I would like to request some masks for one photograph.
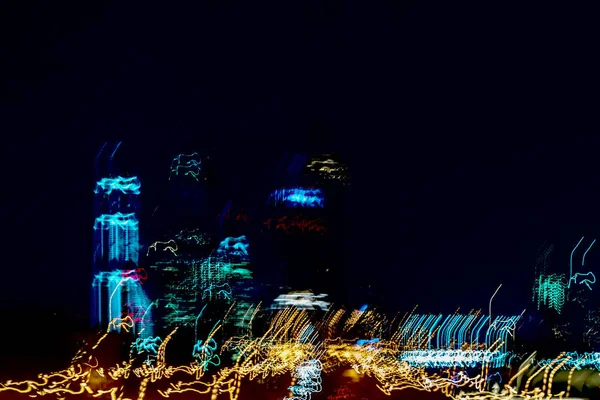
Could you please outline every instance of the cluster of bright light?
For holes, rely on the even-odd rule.
[[[440,314],[436,315],[427,314],[423,315],[417,314],[411,314],[400,327],[395,338],[403,349],[407,350],[422,349],[462,349],[466,346],[473,349],[477,349],[482,346],[488,349],[498,341],[502,342],[502,346],[498,350],[506,353],[509,337],[513,337],[516,323],[522,316],[512,316],[508,317],[498,316],[490,323],[490,317],[479,312],[465,314],[454,314],[444,317]]]
[[[201,171],[202,161],[200,155],[196,152],[195,152],[191,154],[181,154],[174,158],[171,163],[169,180],[174,176],[182,175],[185,176],[189,176],[193,178],[198,182]]]
[[[326,228],[323,222],[322,218],[305,218],[301,216],[294,216],[292,217],[286,216],[279,218],[270,218],[263,223],[268,229],[274,229],[278,231],[282,231],[287,233],[298,232],[316,232],[321,233],[326,231]]]
[[[358,346],[371,345],[375,346],[380,343],[380,339],[379,338],[376,338],[372,339],[360,339],[356,341],[356,345]]]
[[[567,284],[566,286],[564,275],[551,274],[547,275],[540,274],[535,290],[535,297],[537,300],[537,306],[539,311],[542,306],[556,310],[560,314],[565,302]]]
[[[472,378],[461,372],[458,379],[427,373],[423,367],[414,367],[407,363],[397,359],[398,353],[392,343],[384,342],[375,347],[370,345],[349,347],[344,341],[336,340],[327,343],[325,356],[323,358],[324,370],[330,370],[334,367],[341,367],[349,364],[359,376],[373,376],[377,381],[377,386],[383,393],[390,395],[394,391],[410,388],[419,390],[438,391],[450,395],[453,385],[478,387],[485,378],[485,374],[479,375]]]
[[[249,255],[248,251],[249,245],[248,238],[244,235],[237,237],[228,237],[221,241],[217,249],[217,253],[222,255],[229,256],[241,257],[242,260],[247,260]]]
[[[134,262],[137,266],[139,258],[139,223],[134,213],[124,213],[118,212],[114,214],[103,214],[96,218],[94,225],[94,230],[100,231],[100,240],[99,249],[101,257],[104,258],[104,253],[105,241],[108,241],[109,261],[125,262],[129,261]],[[105,239],[104,231],[108,232],[108,237]]]
[[[284,400],[311,400],[311,394],[321,392],[322,388],[322,380],[321,376],[322,366],[320,360],[309,360],[301,363],[296,369],[293,376],[296,380],[296,384],[289,387],[288,389],[294,395],[291,397],[285,397]]]
[[[328,296],[327,294],[319,294],[317,295],[308,291],[304,292],[300,291],[280,295],[273,301],[272,309],[284,309],[290,307],[295,307],[299,309],[313,310],[318,309],[326,311],[328,310],[331,303],[321,300]]]
[[[482,350],[461,350],[428,349],[424,350],[412,350],[401,352],[399,359],[408,363],[413,366],[423,366],[429,368],[442,368],[453,367],[472,368],[487,364],[494,368],[504,367],[510,364],[513,355],[509,352],[505,352]]]
[[[349,184],[348,170],[345,165],[333,159],[331,155],[324,154],[319,156],[312,158],[307,166],[310,171],[316,174],[325,180],[333,180],[341,182],[343,184]]]
[[[150,337],[144,338],[138,337],[131,347],[135,350],[138,355],[146,354],[149,355],[154,355],[154,356],[158,354],[158,349],[162,341],[162,339],[158,336],[154,337]]]
[[[194,346],[192,354],[194,358],[196,358],[203,371],[207,371],[210,365],[219,366],[221,361],[219,355],[214,353],[217,351],[218,347],[217,343],[213,337],[216,330],[219,329],[219,325],[220,321],[218,321],[213,328],[209,334],[207,340],[198,340]]]
[[[110,274],[118,274],[123,278],[127,280],[131,280],[136,282],[140,282],[145,281],[149,278],[144,268],[137,268],[130,270],[115,270],[110,272]]]
[[[568,352],[563,354],[563,358],[567,361],[561,364],[563,369],[572,369],[570,368],[580,369],[584,368],[591,369],[600,370],[600,352],[588,352],[581,354],[577,352]],[[538,366],[545,367],[556,364],[554,359],[544,359],[537,362]]]
[[[324,195],[322,190],[318,188],[286,188],[282,189],[278,189],[269,195],[269,201],[276,205],[282,204],[288,207],[322,208],[324,205]]]
[[[498,374],[490,374],[488,363],[470,374],[451,368],[440,373],[432,373],[400,359],[402,352],[396,342],[377,338],[357,340],[346,340],[339,337],[348,334],[331,326],[343,324],[345,310],[331,310],[322,319],[314,320],[316,313],[291,308],[277,312],[266,329],[255,337],[253,333],[252,320],[260,308],[256,307],[250,312],[252,316],[245,335],[226,340],[220,350],[213,337],[228,317],[216,323],[203,341],[196,341],[193,353],[195,360],[187,365],[172,366],[166,363],[166,348],[180,328],[175,328],[161,340],[157,338],[140,339],[132,333],[134,323],[130,317],[112,320],[107,330],[97,341],[80,349],[67,369],[51,374],[40,374],[38,379],[18,382],[10,381],[0,384],[0,393],[7,392],[33,397],[53,394],[62,398],[80,394],[92,397],[109,397],[113,399],[135,398],[142,400],[149,390],[165,398],[188,392],[196,396],[204,394],[215,400],[222,398],[235,400],[239,398],[243,382],[257,378],[275,377],[288,374],[292,376],[290,390],[295,398],[304,399],[320,389],[320,374],[351,367],[353,379],[369,376],[375,380],[378,388],[386,394],[409,388],[428,391],[438,391],[454,399],[510,399],[518,395],[529,398],[551,397],[554,372],[565,367],[570,358],[562,355],[537,371],[527,379],[520,393],[512,386],[516,378],[523,375],[533,364],[528,362],[507,382],[503,393],[493,394],[483,391],[488,381]],[[104,340],[117,329],[131,334],[132,348],[129,360],[114,364],[100,364],[107,350],[100,347]],[[382,321],[382,316],[365,309],[351,325],[356,326]],[[544,371],[542,388],[529,389],[532,378]],[[234,354],[234,362],[228,366],[220,366],[221,355]],[[208,364],[220,368],[206,375]],[[568,389],[559,396],[568,397],[571,378],[569,374]],[[138,386],[137,393],[127,391]],[[459,393],[463,388],[471,393]],[[119,336],[121,343],[127,336]]]
[[[110,195],[114,191],[120,192],[124,194],[128,194],[139,195],[140,193],[141,184],[137,176],[127,178],[119,176],[114,178],[103,178],[97,182],[94,192],[97,194],[103,194]]]

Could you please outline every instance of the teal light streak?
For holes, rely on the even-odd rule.
[[[419,318],[419,315],[413,315],[411,316],[410,316],[404,327],[402,331],[402,336],[405,337],[410,337],[412,336],[408,333],[412,333],[411,329],[414,324],[415,326],[416,319]]]
[[[110,157],[111,161],[113,159],[117,151],[122,143],[122,141],[120,141],[115,147],[115,148]]]
[[[589,251],[596,241],[596,239],[593,240],[593,241],[585,252],[582,259],[582,266],[584,265],[585,261],[585,257],[586,255]]]
[[[450,348],[452,339],[454,338],[454,333],[459,325],[463,319],[463,315],[458,315],[453,318],[453,322],[452,323],[447,330],[446,335],[446,344],[445,348]]]
[[[499,317],[495,317],[497,318],[491,323],[486,332],[485,336],[485,340],[486,348],[489,350],[491,342],[490,337],[491,334],[497,330],[497,322]]]
[[[465,315],[465,316],[461,322],[461,326],[457,328],[458,333],[457,336],[457,344],[456,342],[457,349],[461,349],[461,347],[464,341],[464,333],[467,328],[470,324],[471,321],[473,317],[473,315]]]
[[[419,345],[422,341],[422,337],[426,334],[425,333],[429,331],[428,328],[435,322],[435,318],[437,318],[433,315],[429,315],[425,321],[424,325],[420,330],[419,328],[418,339]],[[427,340],[429,343],[429,336],[427,336]]]
[[[416,318],[417,317],[411,326],[410,335],[409,333],[408,338],[412,338],[416,337],[421,328],[423,324],[423,323],[427,317],[427,315],[423,315],[419,316],[417,314]]]
[[[482,328],[489,319],[489,316],[485,316],[478,322],[471,334],[471,343],[475,343],[479,344],[480,332]]]
[[[415,333],[416,341],[417,343],[421,343],[421,338],[423,331],[428,325],[430,321],[431,316],[423,316],[426,318],[421,318],[421,322],[418,327],[418,329]]]
[[[465,340],[466,333],[468,329],[472,324],[475,320],[475,315],[470,315],[460,329],[458,335],[458,348],[460,349]]]
[[[443,315],[439,314],[435,321],[432,325],[429,330],[428,349],[431,349],[432,333],[434,329],[439,323],[439,322],[442,318],[442,316]]]
[[[119,191],[124,194],[140,195],[141,184],[137,176],[127,178],[119,176],[114,178],[103,178],[97,182],[95,188],[94,193],[98,194],[102,192],[109,195],[114,191]]]
[[[448,322],[451,320],[452,316],[453,315],[448,315],[440,327],[439,331],[438,329],[438,334],[436,338],[436,346],[439,350],[440,346],[440,342],[443,342],[443,336],[445,328]]]
[[[584,237],[582,237],[575,247],[573,249],[570,256],[570,275],[568,284],[568,288],[570,288],[572,279],[573,277],[573,264],[572,266],[573,255],[575,251],[581,242],[583,241]]]

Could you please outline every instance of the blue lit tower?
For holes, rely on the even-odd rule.
[[[275,283],[269,278],[274,285],[287,288],[286,291],[311,289],[316,293],[332,293],[333,284],[330,279],[334,268],[329,260],[333,255],[329,248],[330,235],[326,234],[328,203],[321,185],[315,185],[315,181],[303,173],[310,160],[309,153],[286,153],[277,168],[276,182],[277,188],[270,194],[267,202],[269,207],[267,211],[270,221],[276,221],[269,225],[270,236],[279,250],[279,255],[272,266],[273,273],[269,271],[270,276],[276,275]],[[304,228],[315,225],[324,228],[317,230]]]
[[[141,185],[138,177],[124,177],[113,170],[113,159],[122,142],[118,142],[114,145],[104,144],[97,155],[96,162],[95,207],[93,272],[92,326],[103,327],[113,318],[120,317],[125,313],[134,316],[144,312],[150,302],[141,287],[141,281],[136,271],[139,261],[139,198]],[[135,325],[143,325],[151,335],[151,327],[148,322],[138,319]]]
[[[345,164],[337,160],[337,156],[329,154],[286,153],[277,168],[276,187],[269,196],[267,213],[268,219],[262,231],[270,231],[269,238],[278,252],[277,256],[271,260],[268,271],[257,271],[257,275],[261,274],[261,280],[268,280],[285,290],[300,291],[309,289],[318,294],[329,294],[329,298],[337,303],[347,303],[350,294],[346,291],[344,267],[346,254],[345,228],[349,225],[344,200],[349,181]]]
[[[96,183],[94,191],[95,195],[94,250],[94,274],[103,271],[110,271],[123,268],[127,264],[132,264],[138,265],[139,239],[138,230],[139,200],[141,184],[137,177],[124,177],[116,174],[113,168],[113,159],[121,143],[120,142],[111,148],[106,143],[101,149],[96,160]],[[100,168],[104,164],[109,168]]]

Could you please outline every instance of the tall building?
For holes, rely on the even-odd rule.
[[[149,313],[150,302],[142,286],[146,274],[139,266],[139,222],[138,217],[140,201],[141,183],[137,177],[123,177],[115,171],[113,164],[114,157],[121,144],[120,142],[111,146],[105,143],[100,150],[96,159],[95,210],[95,218],[93,226],[94,234],[92,313],[92,326],[103,328],[114,318],[119,318],[129,315],[134,321],[134,331],[145,331],[144,336],[152,334],[151,312]]]
[[[264,278],[267,282],[277,277],[275,284],[280,287],[281,292],[311,290],[315,295],[328,294],[333,301],[339,303],[346,303],[346,296],[340,279],[344,274],[343,230],[344,216],[344,188],[348,183],[345,166],[329,155],[312,155],[305,153],[285,154],[277,169],[277,185],[268,198],[267,219],[264,223],[263,231],[271,240],[278,254]],[[271,271],[279,272],[274,275]]]

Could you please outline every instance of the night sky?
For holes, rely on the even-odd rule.
[[[2,76],[0,117],[3,181],[1,212],[4,230],[0,299],[5,310],[51,310],[84,315],[87,311],[92,269],[94,156],[104,141],[123,140],[128,164],[142,176],[144,206],[152,206],[152,189],[168,179],[169,162],[177,153],[214,152],[219,160],[220,188],[231,196],[267,196],[283,151],[338,152],[348,160],[353,181],[345,218],[344,269],[348,275],[373,284],[380,301],[390,309],[407,310],[419,303],[423,311],[440,312],[485,308],[497,285],[504,284],[494,302],[499,312],[518,313],[529,304],[536,253],[544,240],[557,246],[553,266],[568,272],[568,254],[581,236],[600,237],[598,105],[597,10],[540,5],[398,2],[304,1],[290,2],[194,2],[202,5],[155,3],[26,2],[4,2],[0,11]],[[599,250],[587,259],[600,271]]]

